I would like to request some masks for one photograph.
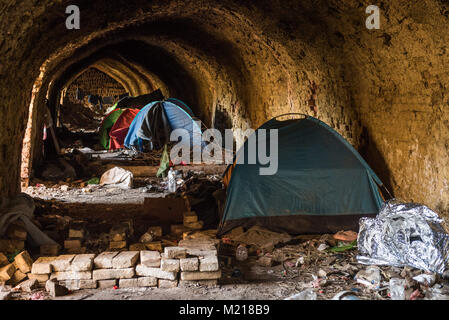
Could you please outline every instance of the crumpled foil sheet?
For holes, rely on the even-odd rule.
[[[413,203],[402,203],[394,199],[385,203],[376,218],[361,218],[359,222],[358,247],[359,253],[357,257],[358,263],[373,265],[386,265],[399,267],[408,266],[430,272],[435,272],[441,274],[447,269],[449,260],[449,236],[441,225],[443,221],[437,214],[424,205]]]

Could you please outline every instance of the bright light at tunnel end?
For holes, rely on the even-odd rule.
[[[187,165],[191,163],[198,164],[211,162],[217,164],[234,164],[233,150],[234,142],[234,137],[239,137],[246,136],[245,148],[240,148],[240,146],[236,146],[238,151],[235,157],[235,164],[248,164],[259,165],[259,175],[273,175],[277,173],[278,169],[278,129],[259,129],[256,131],[252,129],[247,129],[243,133],[241,129],[226,129],[224,140],[221,132],[216,129],[208,129],[201,133],[201,137],[192,136],[191,131],[184,129],[174,129],[170,136],[170,141],[176,142],[170,150],[170,158],[174,165],[183,162]],[[269,135],[267,140],[267,130]],[[224,148],[222,143],[224,141]],[[201,143],[198,143],[200,139]]]

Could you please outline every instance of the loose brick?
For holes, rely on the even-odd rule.
[[[199,266],[199,271],[217,271],[219,268],[218,258],[215,256],[205,256],[207,257],[200,258],[199,261],[200,265]]]
[[[170,272],[164,271],[159,268],[147,267],[143,265],[140,264],[136,266],[136,274],[139,276],[151,277],[155,277],[160,279],[175,280],[177,277],[177,272]]]
[[[40,246],[40,254],[43,256],[56,256],[59,254],[60,246],[59,244],[46,244]]]
[[[204,272],[181,272],[180,276],[181,280],[206,280],[219,279],[221,276],[221,271],[219,270],[220,271]]]
[[[161,257],[160,252],[156,251],[149,251],[143,250],[145,251],[140,251],[140,263],[143,265],[150,267],[154,267],[159,268],[161,263]]]
[[[165,257],[169,259],[175,259],[186,258],[186,253],[187,255],[186,249],[181,247],[174,246],[172,247],[165,247],[164,249]]]
[[[210,250],[192,249],[187,248],[186,251],[188,255],[193,256],[200,257],[213,256],[217,256],[217,251],[216,249]]]
[[[8,228],[6,232],[6,236],[10,239],[17,240],[23,240],[23,241],[27,239],[27,233],[26,229],[22,226],[11,224]]]
[[[158,282],[158,287],[161,288],[173,288],[177,287],[178,283],[178,280],[173,280],[159,279]]]
[[[9,264],[9,260],[8,259],[1,251],[0,253],[0,267],[1,267],[5,266]]]
[[[125,241],[110,241],[109,245],[109,249],[125,249],[127,246],[127,242]]]
[[[48,274],[52,272],[53,270],[52,264],[53,260],[57,257],[40,257],[33,263],[31,273],[36,274]]]
[[[170,226],[170,230],[173,235],[181,235],[186,231],[190,231],[190,229],[186,227],[182,224],[178,224],[180,225],[172,225]]]
[[[145,245],[148,250],[157,251],[161,252],[162,250],[162,243],[159,241],[152,241],[154,242],[146,243],[145,244]]]
[[[162,227],[158,226],[151,226],[153,227],[149,227],[147,231],[148,233],[152,233],[155,237],[162,237],[163,233],[162,231]]]
[[[58,282],[60,283],[59,284],[64,286],[70,290],[93,289],[96,289],[98,284],[97,285],[97,281],[93,280],[62,280]]]
[[[145,244],[143,243],[134,243],[129,246],[129,250],[132,251],[140,251],[145,250],[147,249]]]
[[[198,221],[198,217],[195,212],[191,211],[192,212],[185,212],[184,214],[183,221],[184,225],[191,223],[197,222]]]
[[[125,251],[120,253],[112,259],[112,267],[116,269],[123,269],[135,266],[138,260],[140,255],[140,251]]]
[[[28,273],[27,275],[30,280],[36,280],[40,283],[46,282],[49,278],[50,275],[48,274],[42,274],[32,273]]]
[[[141,287],[150,287],[157,286],[158,283],[158,279],[154,277],[139,277],[138,280],[138,286]]]
[[[203,228],[204,224],[204,222],[202,221],[197,221],[193,222],[189,222],[189,223],[184,222],[184,226],[191,229],[197,230],[201,230]]]
[[[12,283],[16,284],[22,281],[26,278],[27,278],[27,275],[20,270],[17,269],[14,274],[10,281],[12,281]]]
[[[194,257],[195,258],[188,258],[180,259],[180,267],[181,271],[198,271],[199,267],[199,262],[198,258]]]
[[[117,280],[116,279],[112,279],[110,280],[99,280],[98,283],[98,288],[105,289],[111,289],[117,284]]]
[[[93,261],[95,257],[95,254],[79,254],[81,255],[76,255],[72,261],[70,267],[71,271],[91,271],[93,267]]]
[[[27,273],[30,272],[32,267],[33,261],[28,252],[27,251],[23,251],[17,255],[14,260],[17,268],[23,273]]]
[[[71,269],[71,263],[75,256],[74,254],[71,254],[67,255],[61,255],[55,258],[51,263],[53,267],[53,271],[57,272],[70,271]]]
[[[76,239],[83,239],[85,235],[85,230],[83,229],[74,229],[70,228],[69,231],[69,238]]]
[[[122,288],[131,288],[138,287],[138,278],[134,278],[130,279],[120,279],[119,282],[119,287]]]
[[[92,279],[92,272],[88,271],[65,271],[61,272],[55,272],[51,273],[50,278],[51,279],[56,279],[60,281],[63,280],[85,280]]]
[[[171,272],[178,272],[180,269],[179,259],[167,259],[163,258],[162,260],[161,258],[161,267],[160,265],[161,270]]]
[[[64,241],[64,248],[68,249],[81,248],[81,246],[82,244],[80,239],[69,239]]]
[[[93,271],[93,279],[96,280],[119,279],[126,278],[133,278],[135,274],[135,272],[134,268],[127,268],[125,269],[98,269]]]
[[[189,249],[210,250],[216,250],[216,247],[217,241],[212,239],[206,239],[202,238],[204,239],[187,239],[179,241],[178,246],[181,247]]]
[[[12,263],[0,268],[0,281],[6,281],[10,280],[13,276],[16,270],[16,268],[14,264]]]
[[[113,258],[119,253],[117,252],[104,252],[95,257],[94,260],[94,267],[98,269],[105,269],[112,268],[112,264]]]
[[[0,252],[3,252],[8,254],[23,250],[24,248],[24,241],[22,240],[0,240]]]
[[[33,290],[38,288],[39,284],[38,280],[34,279],[29,279],[20,283],[18,286],[22,291],[26,292],[31,293]]]

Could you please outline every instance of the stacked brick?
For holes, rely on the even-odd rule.
[[[190,250],[183,247],[175,246],[165,248],[163,253],[145,250],[139,251],[116,251],[104,252],[98,255],[92,254],[68,254],[55,257],[41,257],[33,263],[29,279],[37,279],[41,284],[50,279],[56,279],[62,285],[71,290],[99,288],[111,288],[117,285],[122,288],[133,287],[148,287],[171,288],[180,285],[196,284],[211,285],[216,285],[218,280],[221,276],[217,255],[217,250]]]

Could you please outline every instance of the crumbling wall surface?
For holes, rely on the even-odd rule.
[[[130,67],[119,71],[116,78],[125,79],[137,90],[163,85],[172,95],[185,100],[208,126],[242,128],[255,128],[274,116],[290,112],[297,112],[316,116],[333,127],[359,149],[384,182],[400,198],[424,203],[442,212],[449,210],[448,180],[449,100],[447,93],[449,64],[446,46],[449,35],[449,8],[445,2],[436,0],[380,2],[381,26],[379,30],[368,30],[365,25],[367,1],[262,0],[257,2],[225,1],[123,1],[78,1],[82,17],[80,30],[66,30],[64,26],[66,1],[35,1],[2,4],[0,22],[0,55],[5,63],[0,64],[0,94],[4,116],[0,119],[0,195],[17,192],[20,151],[32,88],[41,70],[44,74],[40,96],[50,88],[53,95],[79,72],[97,62],[109,60],[102,71],[112,77],[114,61],[126,61]],[[43,99],[37,99],[37,113],[41,112]]]

